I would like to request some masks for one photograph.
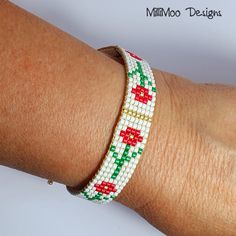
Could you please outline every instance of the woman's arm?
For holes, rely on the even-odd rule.
[[[102,160],[112,134],[112,130],[121,107],[125,82],[125,76],[123,66],[80,41],[59,30],[38,18],[5,1],[0,11],[0,59],[1,63],[0,70],[0,111],[1,115],[0,130],[0,163],[6,165],[72,186],[87,179],[95,170],[98,164]]]
[[[0,10],[0,164],[7,166],[71,186],[83,185],[94,175],[106,152],[116,123],[123,100],[125,85],[125,71],[122,65],[87,45],[34,16],[6,1],[1,1]],[[151,131],[146,148],[131,180],[117,198],[118,201],[134,209],[161,230],[170,235],[232,235],[236,233],[235,194],[236,120],[236,90],[233,86],[198,84],[172,74],[153,69],[158,88],[157,104]]]

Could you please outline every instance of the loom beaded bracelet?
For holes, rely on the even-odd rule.
[[[125,65],[127,76],[126,93],[118,123],[115,128],[113,137],[105,157],[99,169],[93,179],[81,190],[77,190],[72,187],[66,186],[67,189],[71,194],[94,202],[103,204],[112,201],[120,193],[131,177],[134,171],[146,144],[154,111],[156,98],[156,86],[154,77],[151,69],[147,62],[136,55],[126,50],[119,46],[108,46],[97,50],[104,52],[110,56],[122,61]]]

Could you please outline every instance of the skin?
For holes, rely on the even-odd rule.
[[[126,79],[123,65],[79,40],[67,34],[7,1],[0,1],[0,132],[0,164],[67,185],[78,188],[87,183],[97,170],[108,148],[123,100]],[[157,228],[168,235],[236,235],[236,209],[235,192],[236,170],[236,87],[219,84],[200,84],[170,73],[153,68],[154,75],[158,88],[156,108],[148,141],[139,163],[131,179],[116,200],[136,211]]]

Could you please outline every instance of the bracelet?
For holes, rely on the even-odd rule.
[[[156,86],[154,77],[151,68],[145,60],[119,46],[109,46],[98,49],[99,50],[118,60],[122,60],[125,65],[127,76],[126,92],[120,116],[117,124],[115,128],[113,137],[105,157],[98,171],[91,181],[81,190],[74,189],[73,187],[65,186],[70,194],[101,204],[107,203],[113,200],[120,193],[131,177],[139,161],[140,157],[144,150],[145,145],[147,141],[155,106],[156,96]]]

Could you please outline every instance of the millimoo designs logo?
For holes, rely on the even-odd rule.
[[[160,7],[154,7],[151,9],[147,7],[146,10],[146,16],[149,17],[171,17],[169,18],[179,17],[183,15],[183,14],[187,14],[190,17],[205,17],[209,19],[213,19],[215,17],[221,17],[222,15],[221,10],[214,10],[206,8],[202,10],[194,8],[195,7],[188,7],[183,10],[175,9],[171,9],[170,7],[166,8]]]

